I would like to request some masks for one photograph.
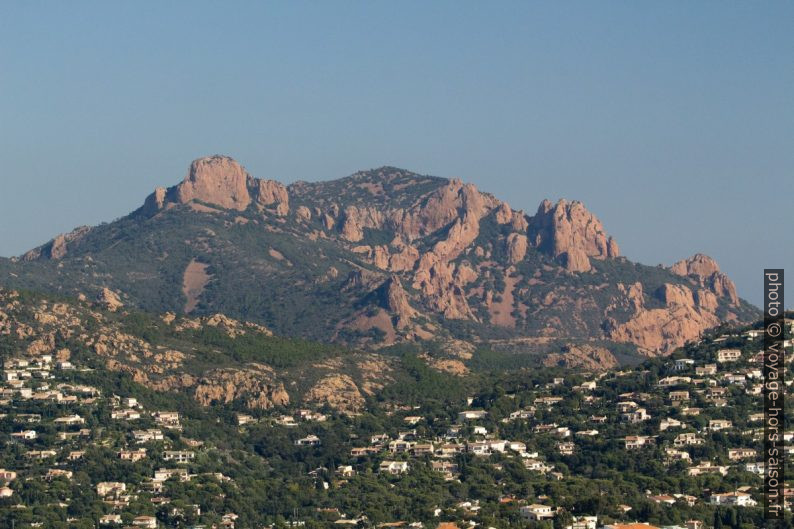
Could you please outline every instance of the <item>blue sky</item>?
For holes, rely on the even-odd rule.
[[[529,212],[544,198],[581,199],[604,223],[629,258],[649,264],[668,264],[699,251],[712,255],[735,280],[742,296],[760,303],[763,268],[794,264],[794,234],[789,207],[794,192],[794,2],[555,2],[31,2],[19,0],[0,3],[0,255],[15,255],[77,225],[109,221],[136,208],[154,187],[180,181],[191,159],[216,152],[235,156],[254,176],[290,181],[336,178],[367,168],[390,164],[423,173],[462,178]]]

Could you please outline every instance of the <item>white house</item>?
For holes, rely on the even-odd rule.
[[[554,517],[554,512],[550,506],[539,504],[524,505],[520,509],[521,516],[526,519],[533,521],[541,521],[546,519],[550,519]]]
[[[408,462],[402,461],[387,461],[382,462],[379,467],[379,472],[395,475],[403,474],[409,470],[409,466]]]
[[[733,492],[731,493],[712,494],[710,497],[710,503],[713,505],[723,505],[745,507],[752,507],[757,505],[757,503],[748,493]]]

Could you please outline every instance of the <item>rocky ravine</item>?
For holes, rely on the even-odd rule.
[[[423,176],[390,167],[362,172],[340,180],[285,186],[275,181],[255,178],[230,157],[213,156],[194,160],[181,184],[155,190],[127,221],[149,226],[177,215],[193,215],[204,223],[223,219],[224,236],[215,227],[179,244],[187,245],[191,263],[207,263],[208,288],[189,290],[187,302],[178,292],[169,307],[209,310],[214,306],[237,308],[214,284],[230,286],[252,274],[262,289],[289,280],[294,298],[316,299],[324,285],[331,285],[337,297],[306,329],[321,338],[378,347],[399,342],[458,337],[473,343],[499,338],[525,343],[528,338],[546,339],[609,340],[634,344],[645,354],[665,354],[723,321],[752,319],[758,311],[738,298],[733,284],[712,259],[699,254],[663,270],[627,262],[599,219],[578,202],[544,200],[532,216],[462,181]],[[86,282],[76,264],[92,255],[86,248],[101,246],[102,233],[84,227],[26,254],[25,260],[75,262],[71,281]],[[117,290],[130,290],[132,300],[144,306],[154,303],[135,291],[138,285],[116,285]],[[259,317],[270,325],[288,325],[267,308]],[[235,234],[243,229],[249,239],[260,238],[254,247],[241,247]],[[251,257],[255,247],[269,248],[267,258]],[[289,247],[301,248],[291,257],[286,254]],[[13,273],[25,275],[24,262]],[[224,255],[236,251],[234,260]],[[278,332],[294,332],[288,326]]]

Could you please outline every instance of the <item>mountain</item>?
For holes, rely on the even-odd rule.
[[[23,255],[0,261],[0,285],[91,297],[108,289],[124,304],[151,311],[206,316],[219,312],[267,326],[278,334],[368,348],[441,341],[447,345],[437,361],[465,361],[477,347],[524,352],[554,352],[553,360],[564,364],[613,362],[617,351],[633,351],[645,355],[665,354],[722,322],[750,321],[758,316],[758,310],[738,297],[733,283],[710,257],[699,254],[666,268],[633,263],[621,256],[617,243],[580,201],[543,201],[533,215],[512,209],[507,203],[460,180],[426,176],[391,167],[365,171],[337,180],[288,184],[252,177],[237,161],[223,155],[195,159],[181,183],[154,191],[136,212],[97,227],[81,227]]]

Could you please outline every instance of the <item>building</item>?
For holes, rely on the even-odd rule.
[[[50,468],[46,473],[45,478],[48,482],[58,478],[64,478],[68,480],[71,480],[73,476],[73,472],[68,470],[60,469],[54,469]]]
[[[399,439],[397,440],[389,441],[388,448],[389,452],[394,453],[407,452],[413,448],[414,442],[405,440]]]
[[[688,452],[684,451],[677,450],[672,448],[666,448],[665,452],[668,461],[685,461],[687,462],[691,460],[691,458]]]
[[[707,365],[695,367],[695,371],[696,375],[700,376],[704,376],[715,375],[717,372],[717,364],[705,364]]]
[[[655,445],[655,440],[653,437],[645,436],[625,436],[624,441],[626,450],[634,450],[643,448],[649,446]]]
[[[676,419],[672,418],[664,418],[660,423],[659,430],[664,431],[671,428],[680,428],[684,425],[682,422]]]
[[[483,410],[466,410],[458,414],[458,421],[463,422],[471,420],[479,420],[484,418],[487,416],[487,412]]]
[[[138,516],[133,519],[132,525],[135,527],[138,527],[146,529],[157,529],[157,518],[150,516]]]
[[[730,468],[729,466],[721,466],[705,461],[703,461],[697,465],[689,468],[688,473],[689,476],[698,476],[706,474],[719,474],[723,476],[727,475]]]
[[[745,507],[752,507],[757,505],[757,503],[748,493],[732,492],[733,493],[711,494],[709,502],[713,505],[721,505]]]
[[[123,460],[134,462],[140,461],[146,457],[147,453],[146,448],[134,450],[121,450],[119,453],[119,458]]]
[[[162,441],[164,438],[162,431],[158,429],[149,429],[147,430],[137,430],[132,432],[135,440],[139,444],[148,442],[153,441]]]
[[[717,419],[713,420],[710,420],[708,426],[709,431],[715,432],[718,431],[729,429],[732,427],[731,421],[722,419]]]
[[[156,423],[162,426],[169,428],[181,428],[179,412],[157,411],[152,414],[152,415]]]
[[[755,449],[745,448],[738,448],[734,449],[728,449],[728,456],[729,460],[734,461],[745,459],[754,458],[757,456],[757,452]]]
[[[671,402],[676,403],[684,402],[689,400],[690,396],[688,391],[673,391],[669,393],[669,398]]]
[[[569,526],[565,529],[597,529],[597,516],[573,516],[573,523]]]
[[[575,444],[572,442],[561,442],[557,444],[558,452],[562,455],[573,455],[575,448]]]
[[[117,495],[122,493],[126,491],[126,484],[121,482],[99,482],[96,486],[97,495],[104,497],[110,495]]]
[[[387,461],[382,462],[379,466],[379,472],[384,473],[395,475],[403,474],[409,470],[409,466],[408,462],[400,461]]]
[[[683,359],[676,359],[673,365],[673,370],[677,371],[681,371],[686,370],[690,368],[695,364],[694,360],[685,358]]]
[[[81,425],[85,424],[85,419],[76,414],[68,416],[57,418],[52,423],[63,425]]]
[[[705,441],[694,433],[689,432],[680,434],[674,439],[674,446],[678,447],[687,446],[693,446],[702,445]]]
[[[621,420],[628,423],[633,424],[646,421],[650,419],[651,417],[647,412],[645,408],[638,408],[635,410],[626,412],[621,414]]]
[[[524,505],[520,509],[521,516],[526,519],[532,521],[540,521],[553,518],[555,514],[550,506],[539,504]]]
[[[115,420],[137,420],[141,418],[141,414],[138,410],[132,409],[119,409],[111,411],[111,418]]]
[[[169,479],[174,478],[182,482],[190,481],[190,476],[187,469],[183,468],[171,469],[160,468],[154,472],[153,482],[163,482]]]
[[[18,439],[27,440],[34,440],[37,438],[37,434],[35,430],[24,430],[26,431],[15,432],[10,435]]]
[[[741,357],[741,351],[738,349],[722,349],[717,351],[717,362],[722,363],[733,362],[738,361]]]
[[[690,377],[672,376],[660,379],[657,385],[661,388],[668,387],[672,387],[681,385],[690,384],[692,380]]]
[[[164,461],[173,461],[177,463],[188,463],[194,460],[195,456],[195,452],[191,451],[165,451],[163,457]]]
[[[636,522],[632,523],[618,523],[606,525],[603,526],[603,529],[661,529],[657,526],[651,525],[647,523],[641,523]]]
[[[236,417],[237,421],[237,425],[240,426],[254,422],[255,420],[253,416],[245,414],[237,414]]]
[[[309,436],[296,440],[295,443],[296,446],[319,446],[321,443],[320,438],[315,435],[309,435]]]

